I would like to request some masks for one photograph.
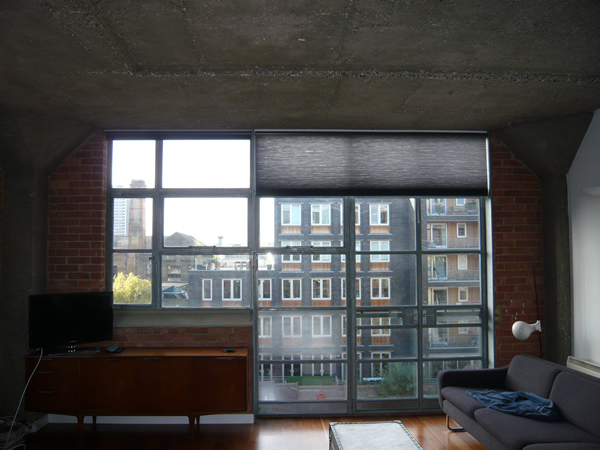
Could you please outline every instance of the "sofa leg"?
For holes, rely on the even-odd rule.
[[[448,415],[446,415],[446,424],[447,428],[451,431],[465,431],[463,427],[451,427],[449,421],[450,419]]]

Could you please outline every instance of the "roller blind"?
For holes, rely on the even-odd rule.
[[[259,196],[290,196],[399,195],[484,196],[488,194],[487,134],[481,133],[301,133],[257,132],[256,137],[256,189]]]

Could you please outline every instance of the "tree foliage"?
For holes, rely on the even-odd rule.
[[[131,273],[127,275],[121,272],[114,277],[113,283],[114,303],[117,304],[150,304],[152,300],[151,282]]]
[[[416,388],[416,365],[412,363],[405,363],[397,362],[395,363],[388,363],[381,373],[382,379],[379,389],[379,396],[387,398],[402,397],[411,397],[416,395],[415,386]]]

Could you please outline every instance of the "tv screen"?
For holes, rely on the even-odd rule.
[[[29,300],[29,345],[30,349],[41,348],[47,348],[113,340],[113,292],[86,292],[85,293],[51,294],[30,295]]]

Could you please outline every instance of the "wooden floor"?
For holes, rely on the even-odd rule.
[[[192,438],[189,434],[187,425],[97,425],[94,430],[93,425],[87,425],[83,437],[78,436],[76,424],[50,424],[37,433],[27,437],[27,450],[72,450],[123,450],[128,449],[184,450],[199,449],[208,450],[237,449],[244,450],[267,449],[304,450],[328,450],[328,428],[330,422],[359,422],[393,420],[400,420],[425,450],[446,449],[486,449],[466,432],[451,432],[446,428],[444,415],[436,415],[321,418],[259,418],[253,425],[201,425]]]

